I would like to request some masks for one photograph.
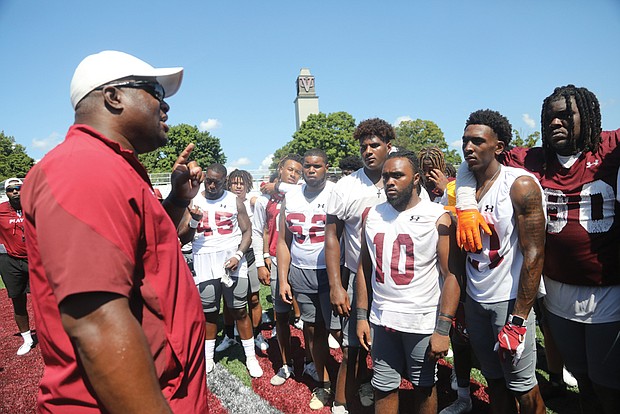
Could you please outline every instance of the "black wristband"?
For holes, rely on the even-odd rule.
[[[436,323],[435,332],[443,336],[448,336],[452,325],[451,321],[450,321],[443,319],[438,319]]]
[[[368,320],[368,311],[367,309],[363,309],[357,308],[356,311],[356,319],[359,320]]]
[[[190,205],[191,201],[192,200],[186,200],[180,199],[170,194],[167,198],[166,200],[170,202],[173,206],[180,208],[186,208]]]
[[[440,311],[439,316],[447,318],[451,320],[453,320],[455,317],[452,315],[447,314],[443,313],[442,314]]]

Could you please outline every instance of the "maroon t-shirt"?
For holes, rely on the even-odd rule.
[[[188,268],[182,257],[175,227],[153,192],[147,173],[131,151],[125,150],[86,125],[74,125],[70,129],[65,140],[32,168],[25,181],[21,198],[24,211],[26,237],[28,241],[30,282],[37,326],[45,367],[38,398],[38,411],[48,413],[100,412],[96,398],[61,322],[58,304],[69,296],[86,292],[112,292],[128,297],[132,311],[142,327],[151,351],[162,391],[175,413],[207,413],[204,351],[205,329],[200,299]]]
[[[23,259],[27,259],[24,228],[24,219],[22,214],[17,212],[8,201],[0,204],[0,244],[4,245],[4,248],[8,254],[12,257]]]
[[[544,170],[544,153],[541,147],[528,149],[516,148],[506,153],[505,164],[515,167],[525,168],[537,177],[544,191],[547,204],[547,230],[545,250],[544,275],[559,282],[576,285],[620,285],[620,204],[616,201],[618,171],[620,164],[620,130],[602,132],[601,136],[602,140],[597,153],[584,152],[570,168],[564,168],[554,156]]]

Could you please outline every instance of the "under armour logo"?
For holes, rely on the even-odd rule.
[[[322,209],[326,208],[325,207],[325,204],[319,204],[318,203],[317,208]]]
[[[225,209],[226,209],[226,205],[224,204],[220,204],[220,206],[218,207]]]
[[[586,164],[587,168],[591,168],[593,166],[597,166],[599,164],[599,160],[597,159],[593,162],[589,162],[589,160]]]
[[[491,214],[494,210],[494,206],[489,205],[485,205],[485,207],[484,211],[487,212],[491,212]]]
[[[420,217],[421,216],[411,216],[410,219],[410,221],[417,221],[415,222],[419,221]]]

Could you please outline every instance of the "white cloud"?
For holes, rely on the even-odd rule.
[[[251,164],[251,160],[249,158],[245,157],[241,157],[236,160],[229,163],[228,166],[233,169],[236,169],[241,167],[246,166]]]
[[[406,121],[412,121],[413,119],[409,116],[401,116],[397,118],[393,125],[396,127],[400,125],[401,122]]]
[[[530,115],[526,113],[522,115],[522,119],[525,124],[530,128],[534,129],[536,125],[536,121],[530,117]]]
[[[60,134],[56,132],[52,132],[48,137],[41,139],[36,139],[36,138],[32,140],[32,147],[39,151],[46,152],[50,150],[60,143],[64,139]]]
[[[275,154],[271,153],[264,158],[259,167],[259,169],[264,170],[270,169],[269,168],[273,160],[274,155]]]
[[[456,140],[449,144],[452,147],[459,149],[462,147],[462,140]]]
[[[201,121],[198,127],[199,130],[203,132],[206,131],[210,131],[214,129],[221,128],[222,125],[220,121],[216,119],[211,119],[211,118],[206,121]]]

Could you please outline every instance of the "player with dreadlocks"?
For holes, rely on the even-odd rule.
[[[449,180],[446,175],[447,170],[444,155],[442,151],[439,147],[434,146],[421,149],[418,154],[418,159],[420,167],[423,171],[424,175],[424,179],[422,181],[430,197],[431,201],[440,202],[445,194],[448,183],[454,180]]]
[[[543,188],[547,203],[547,228],[543,274],[547,293],[545,300],[547,322],[567,369],[576,377],[579,385],[582,411],[614,413],[620,405],[620,253],[620,206],[618,192],[618,171],[620,164],[620,130],[601,131],[600,105],[595,95],[585,88],[568,85],[556,89],[544,100],[541,115],[543,148],[515,148],[508,152],[502,160],[503,164],[525,168],[534,174]],[[461,166],[457,179],[460,234],[480,237],[476,223],[480,223],[472,212],[472,195],[476,188],[467,169]],[[473,237],[460,237],[466,249],[476,251],[477,247]],[[461,219],[464,214],[474,218],[469,224]]]
[[[269,345],[261,333],[260,328],[262,321],[262,308],[259,297],[260,285],[253,246],[245,253],[248,269],[249,290],[247,294],[249,313],[253,331],[255,344],[256,348],[263,352],[268,351]],[[247,199],[247,194],[253,189],[253,181],[252,176],[248,171],[237,169],[228,174],[226,186],[227,190],[235,194],[244,203],[248,216],[252,221],[255,199]],[[230,310],[224,306],[224,338],[216,348],[216,352],[222,352],[237,343],[235,339],[234,328],[234,319]]]

